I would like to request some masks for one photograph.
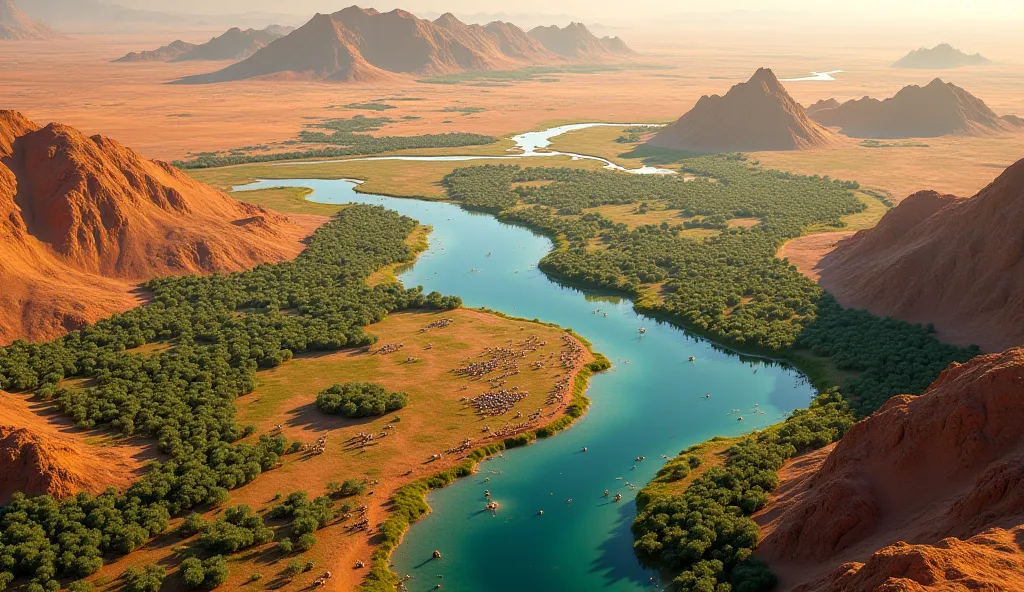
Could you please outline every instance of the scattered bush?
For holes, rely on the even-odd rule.
[[[154,564],[150,564],[141,569],[133,567],[127,569],[122,575],[125,583],[123,588],[125,592],[158,592],[160,589],[166,576],[166,571],[160,566]]]

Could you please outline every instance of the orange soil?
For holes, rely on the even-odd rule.
[[[782,246],[777,254],[778,259],[788,259],[789,263],[796,266],[799,272],[817,282],[821,275],[819,264],[823,257],[835,249],[839,241],[853,236],[854,231],[844,231],[842,232],[827,232],[808,235],[789,241]]]
[[[1017,589],[1007,583],[1021,580],[1019,573],[1006,581],[1006,573],[1019,568],[1024,558],[1019,543],[1007,546],[1005,540],[1014,536],[998,531],[985,536],[976,536],[993,528],[1018,528],[1024,521],[1021,470],[1024,465],[1024,438],[1018,428],[1024,385],[1024,349],[984,356],[946,370],[922,397],[897,396],[869,418],[855,425],[840,443],[790,461],[779,474],[781,482],[768,508],[755,516],[765,535],[758,552],[780,577],[780,589],[799,591]],[[891,580],[902,577],[911,583]],[[919,545],[912,548],[899,541]]]
[[[0,504],[6,503],[14,492],[22,491],[29,495],[48,494],[57,497],[71,496],[83,491],[98,493],[110,487],[124,490],[141,475],[147,462],[157,457],[153,443],[134,439],[126,441],[76,428],[71,420],[49,403],[33,400],[31,396],[0,391]]]
[[[303,248],[301,241],[323,219],[303,216],[294,221],[256,206],[242,204],[162,163],[151,161],[103,136],[88,137],[71,127],[55,124],[41,128],[15,111],[0,111],[0,254],[0,281],[6,288],[0,296],[0,344],[23,338],[34,340],[52,338],[139,303],[135,283],[160,275],[236,270],[293,257]]]
[[[487,391],[487,383],[455,375],[452,370],[465,362],[475,360],[485,347],[514,347],[531,335],[547,342],[542,354],[561,351],[563,330],[530,322],[510,320],[476,310],[461,309],[441,313],[409,312],[392,315],[367,329],[380,338],[376,347],[386,343],[404,343],[404,348],[391,355],[377,355],[361,350],[298,357],[276,369],[259,373],[260,385],[254,393],[238,400],[240,423],[257,425],[258,433],[272,432],[280,424],[286,437],[308,443],[327,435],[326,452],[320,455],[293,454],[284,456],[284,466],[269,472],[232,493],[228,505],[244,503],[258,509],[272,505],[273,494],[305,490],[312,496],[324,494],[328,482],[349,479],[370,479],[370,494],[352,499],[355,505],[369,505],[369,525],[375,526],[387,519],[389,502],[396,489],[419,478],[436,474],[461,462],[467,453],[445,454],[440,462],[429,458],[470,438],[474,448],[496,441],[481,430],[485,424],[497,429],[514,420],[515,411],[522,410],[525,417],[543,405],[546,415],[534,429],[562,415],[569,399],[544,403],[558,376],[575,375],[581,366],[569,371],[551,365],[543,370],[528,370],[540,351],[520,360],[521,374],[510,377],[502,389],[517,386],[532,393],[505,416],[482,417],[459,401],[463,396],[473,397]],[[327,568],[335,575],[327,584],[326,590],[355,590],[368,570],[353,568],[357,559],[368,563],[374,548],[374,539],[364,531],[349,532],[346,527],[355,519],[332,525],[316,533],[319,542],[312,551],[297,557],[315,562],[317,568],[290,581],[275,581],[288,560],[268,546],[232,558],[230,586],[242,585],[252,572],[261,572],[265,580],[282,584],[281,590],[305,590],[314,577]],[[407,407],[383,417],[354,420],[321,414],[314,406],[316,393],[334,383],[354,380],[369,380],[411,395]],[[129,566],[161,561],[170,571],[178,562],[169,548],[180,540],[173,536],[160,539],[140,550],[103,568],[98,577],[115,577]],[[350,439],[359,432],[380,434],[389,423],[396,429],[372,445],[359,448]],[[445,316],[456,320],[452,326],[420,333],[419,329]],[[406,357],[415,356],[419,361],[407,364]],[[593,359],[587,353],[579,365]]]

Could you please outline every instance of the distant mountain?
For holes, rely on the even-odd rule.
[[[112,23],[159,23],[166,26],[189,23],[193,20],[188,17],[153,11],[129,9],[119,5],[93,0],[31,0],[24,5],[25,12],[34,18],[43,20],[50,23],[58,23],[70,26],[79,26],[83,24]]]
[[[986,65],[992,62],[979,54],[969,55],[945,43],[930,49],[922,48],[913,51],[892,65],[896,68],[917,69],[947,69],[968,66]]]
[[[279,37],[287,35],[294,31],[296,27],[288,25],[279,25],[276,24],[265,27],[264,31],[275,34]]]
[[[283,36],[278,30],[286,28],[275,25],[276,29],[267,28],[262,30],[233,28],[203,44],[196,45],[179,40],[155,50],[139,52],[132,52],[114,61],[117,62],[164,61],[235,60],[245,59],[274,40]]]
[[[820,261],[821,282],[845,307],[866,308],[876,314],[891,316],[918,323],[933,323],[939,331],[958,343],[976,343],[991,351],[1024,343],[1024,167],[1024,160],[1008,168],[1001,176],[975,196],[966,200],[924,191],[906,198],[882,218],[878,225],[839,243],[835,250]]]
[[[958,86],[946,83],[937,78],[924,87],[913,85],[903,88],[894,97],[880,101],[869,97],[849,101],[833,108],[817,110],[811,113],[811,118],[823,125],[842,128],[842,132],[848,136],[860,138],[882,138],[935,137],[947,135],[979,135],[1008,129],[1012,124],[995,114],[984,102]]]
[[[318,14],[306,24],[287,35],[274,41],[245,60],[214,73],[184,78],[178,83],[189,84],[213,83],[267,76],[337,81],[365,81],[391,77],[396,74],[439,75],[471,71],[506,70],[541,64],[563,63],[570,60],[599,61],[621,53],[624,44],[615,40],[599,40],[592,56],[582,49],[571,55],[559,55],[544,46],[542,42],[511,23],[495,22],[485,26],[465,24],[448,12],[434,21],[424,20],[400,9],[385,13],[353,6],[330,15]]]
[[[563,28],[554,25],[546,27],[536,27],[529,32],[530,36],[538,40],[542,45],[555,54],[572,59],[594,59],[605,58],[610,55],[627,56],[636,54],[619,37],[609,37],[599,38],[591,33],[587,27],[581,23],[574,22]]]
[[[834,141],[833,134],[810,120],[802,107],[788,93],[770,69],[760,68],[748,82],[735,85],[725,96],[703,96],[693,108],[678,120],[662,129],[648,144],[657,147],[706,153],[717,152],[792,150],[825,147]]]
[[[30,18],[17,7],[12,0],[0,0],[0,40],[18,41],[23,40],[47,40],[61,37],[45,24]]]
[[[837,107],[841,105],[834,97],[826,100],[820,100],[804,109],[809,116],[816,112]]]
[[[163,46],[158,49],[138,52],[131,52],[113,62],[131,62],[170,61],[178,57],[195,49],[197,45],[179,40],[177,40],[167,45]]]

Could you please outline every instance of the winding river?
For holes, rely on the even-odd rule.
[[[337,162],[384,161],[454,162],[473,161],[511,160],[533,157],[568,156],[575,160],[590,160],[603,163],[605,169],[626,172],[634,174],[654,174],[661,175],[678,174],[674,170],[648,166],[630,169],[621,166],[601,157],[571,152],[566,152],[548,149],[554,137],[570,132],[597,127],[644,127],[655,128],[663,126],[652,124],[581,123],[559,126],[540,131],[527,132],[513,137],[514,146],[507,155],[482,156],[478,155],[412,156],[376,156],[330,160],[287,162],[276,163],[272,166],[292,167]]]
[[[673,326],[638,315],[626,299],[565,287],[548,279],[535,265],[553,246],[548,239],[485,214],[469,212],[453,204],[386,197],[356,192],[356,180],[259,180],[239,190],[289,186],[312,188],[311,200],[320,203],[365,203],[385,206],[433,227],[429,249],[400,278],[404,283],[462,297],[467,307],[484,307],[527,318],[535,318],[575,329],[613,362],[613,370],[593,377],[588,392],[591,409],[575,426],[557,436],[482,463],[478,474],[428,495],[433,512],[411,528],[392,560],[399,575],[411,575],[408,590],[425,592],[442,583],[443,590],[459,592],[596,591],[629,592],[654,589],[659,574],[640,566],[633,553],[630,525],[635,516],[635,494],[669,458],[689,446],[717,436],[732,436],[776,423],[794,409],[806,406],[815,392],[799,372],[767,360],[738,356]],[[484,511],[486,487],[502,507],[496,515]],[[602,495],[606,489],[624,496],[618,504]],[[434,548],[443,551],[443,560],[430,561]]]

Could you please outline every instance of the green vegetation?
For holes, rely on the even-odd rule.
[[[174,166],[183,169],[201,169],[233,165],[276,161],[373,155],[402,150],[432,148],[450,148],[494,144],[499,140],[492,136],[468,133],[425,134],[412,136],[373,136],[364,132],[377,131],[396,120],[386,117],[367,117],[358,115],[351,118],[340,118],[324,120],[299,133],[297,144],[315,144],[321,147],[289,152],[257,154],[244,150],[237,150],[226,153],[200,153],[190,160],[173,162]]]
[[[861,141],[860,146],[868,148],[929,148],[928,144],[909,142],[886,142],[870,139]]]
[[[180,566],[180,571],[185,589],[213,589],[226,582],[230,574],[226,559],[221,555],[216,555],[204,561],[194,557],[185,559]]]
[[[127,569],[121,576],[124,581],[123,592],[158,592],[160,589],[166,576],[166,571],[160,566],[154,564],[150,564],[141,569],[133,567]]]
[[[356,110],[380,111],[384,111],[397,108],[396,107],[381,101],[372,101],[374,102],[358,103],[353,103],[342,105],[342,108]]]
[[[358,382],[352,382],[343,384],[336,384],[319,393],[316,400],[316,406],[324,413],[334,415],[343,415],[350,418],[375,417],[401,409],[407,404],[408,397],[407,393],[388,393],[382,385],[376,383]]]
[[[450,106],[444,108],[439,111],[442,112],[448,112],[461,113],[467,115],[474,114],[487,111],[487,108],[475,107],[464,107]]]
[[[199,540],[199,544],[212,553],[221,554],[228,554],[257,545],[265,544],[273,539],[273,531],[264,524],[262,517],[254,513],[248,505],[241,505],[227,510],[222,518],[204,528]]]
[[[291,536],[298,537],[293,544],[292,538],[286,537],[279,541],[278,546],[279,550],[286,554],[291,552],[295,547],[304,552],[309,550],[315,545],[317,541],[313,533],[327,526],[338,514],[333,508],[334,502],[329,496],[322,496],[310,501],[305,491],[300,491],[292,494],[283,502],[275,506],[268,512],[267,517],[271,519],[289,519]]]
[[[168,460],[151,463],[146,474],[122,494],[112,489],[95,496],[84,493],[59,502],[47,496],[29,497],[17,493],[0,511],[0,581],[6,585],[14,577],[28,577],[37,587],[59,586],[58,578],[87,576],[101,569],[105,556],[124,556],[167,529],[170,517],[204,504],[223,504],[229,491],[278,466],[287,446],[284,437],[254,436],[240,442],[245,432],[236,424],[234,400],[254,391],[257,371],[287,362],[296,353],[363,347],[375,342],[363,329],[391,312],[413,308],[458,308],[460,299],[389,284],[370,288],[365,279],[381,267],[413,260],[406,240],[417,222],[380,207],[352,206],[316,231],[307,249],[294,260],[234,274],[159,278],[145,284],[152,296],[149,303],[43,345],[19,341],[0,349],[0,390],[35,392],[40,399],[51,400],[83,428],[103,427],[128,436],[153,437]],[[254,542],[267,536],[251,513],[236,508],[203,531],[204,545],[217,552],[244,547],[250,532]],[[174,341],[175,348],[141,356],[126,351],[160,341]],[[63,388],[67,378],[89,379],[88,387]],[[136,576],[140,590],[157,577],[148,573]]]
[[[558,78],[551,78],[552,75],[563,74],[588,74],[631,70],[664,69],[669,67],[652,64],[627,64],[609,65],[578,64],[562,66],[534,66],[516,70],[500,71],[470,71],[424,78],[416,81],[425,84],[435,84],[450,85],[467,84],[477,86],[487,86],[496,85],[505,86],[515,82],[537,81],[546,82],[557,82]]]
[[[763,564],[750,558],[760,536],[756,524],[746,517],[763,506],[777,482],[776,470],[792,455],[836,441],[859,415],[871,413],[896,393],[921,393],[951,361],[964,361],[978,353],[977,348],[958,348],[937,342],[929,328],[840,307],[832,297],[775,254],[783,243],[814,227],[842,228],[845,218],[868,208],[855,194],[858,184],[777,172],[749,166],[742,155],[689,156],[678,153],[672,157],[683,172],[698,178],[627,175],[614,172],[490,165],[455,170],[443,180],[450,198],[470,208],[493,212],[503,221],[527,226],[555,238],[556,248],[539,263],[543,271],[564,281],[632,294],[638,310],[685,325],[718,341],[750,351],[800,361],[812,356],[851,376],[841,391],[824,394],[808,410],[796,412],[789,421],[730,446],[724,466],[710,467],[679,493],[663,486],[689,475],[690,454],[668,464],[663,474],[637,498],[641,513],[634,525],[637,552],[643,559],[677,573],[676,585],[680,590],[753,591],[767,589],[775,579]],[[662,203],[692,223],[646,225],[633,228],[602,215],[601,207]],[[718,234],[701,242],[687,237],[688,226],[718,228]],[[727,221],[739,218],[762,220],[752,227],[730,226]],[[819,379],[824,373],[815,368],[804,368]]]

